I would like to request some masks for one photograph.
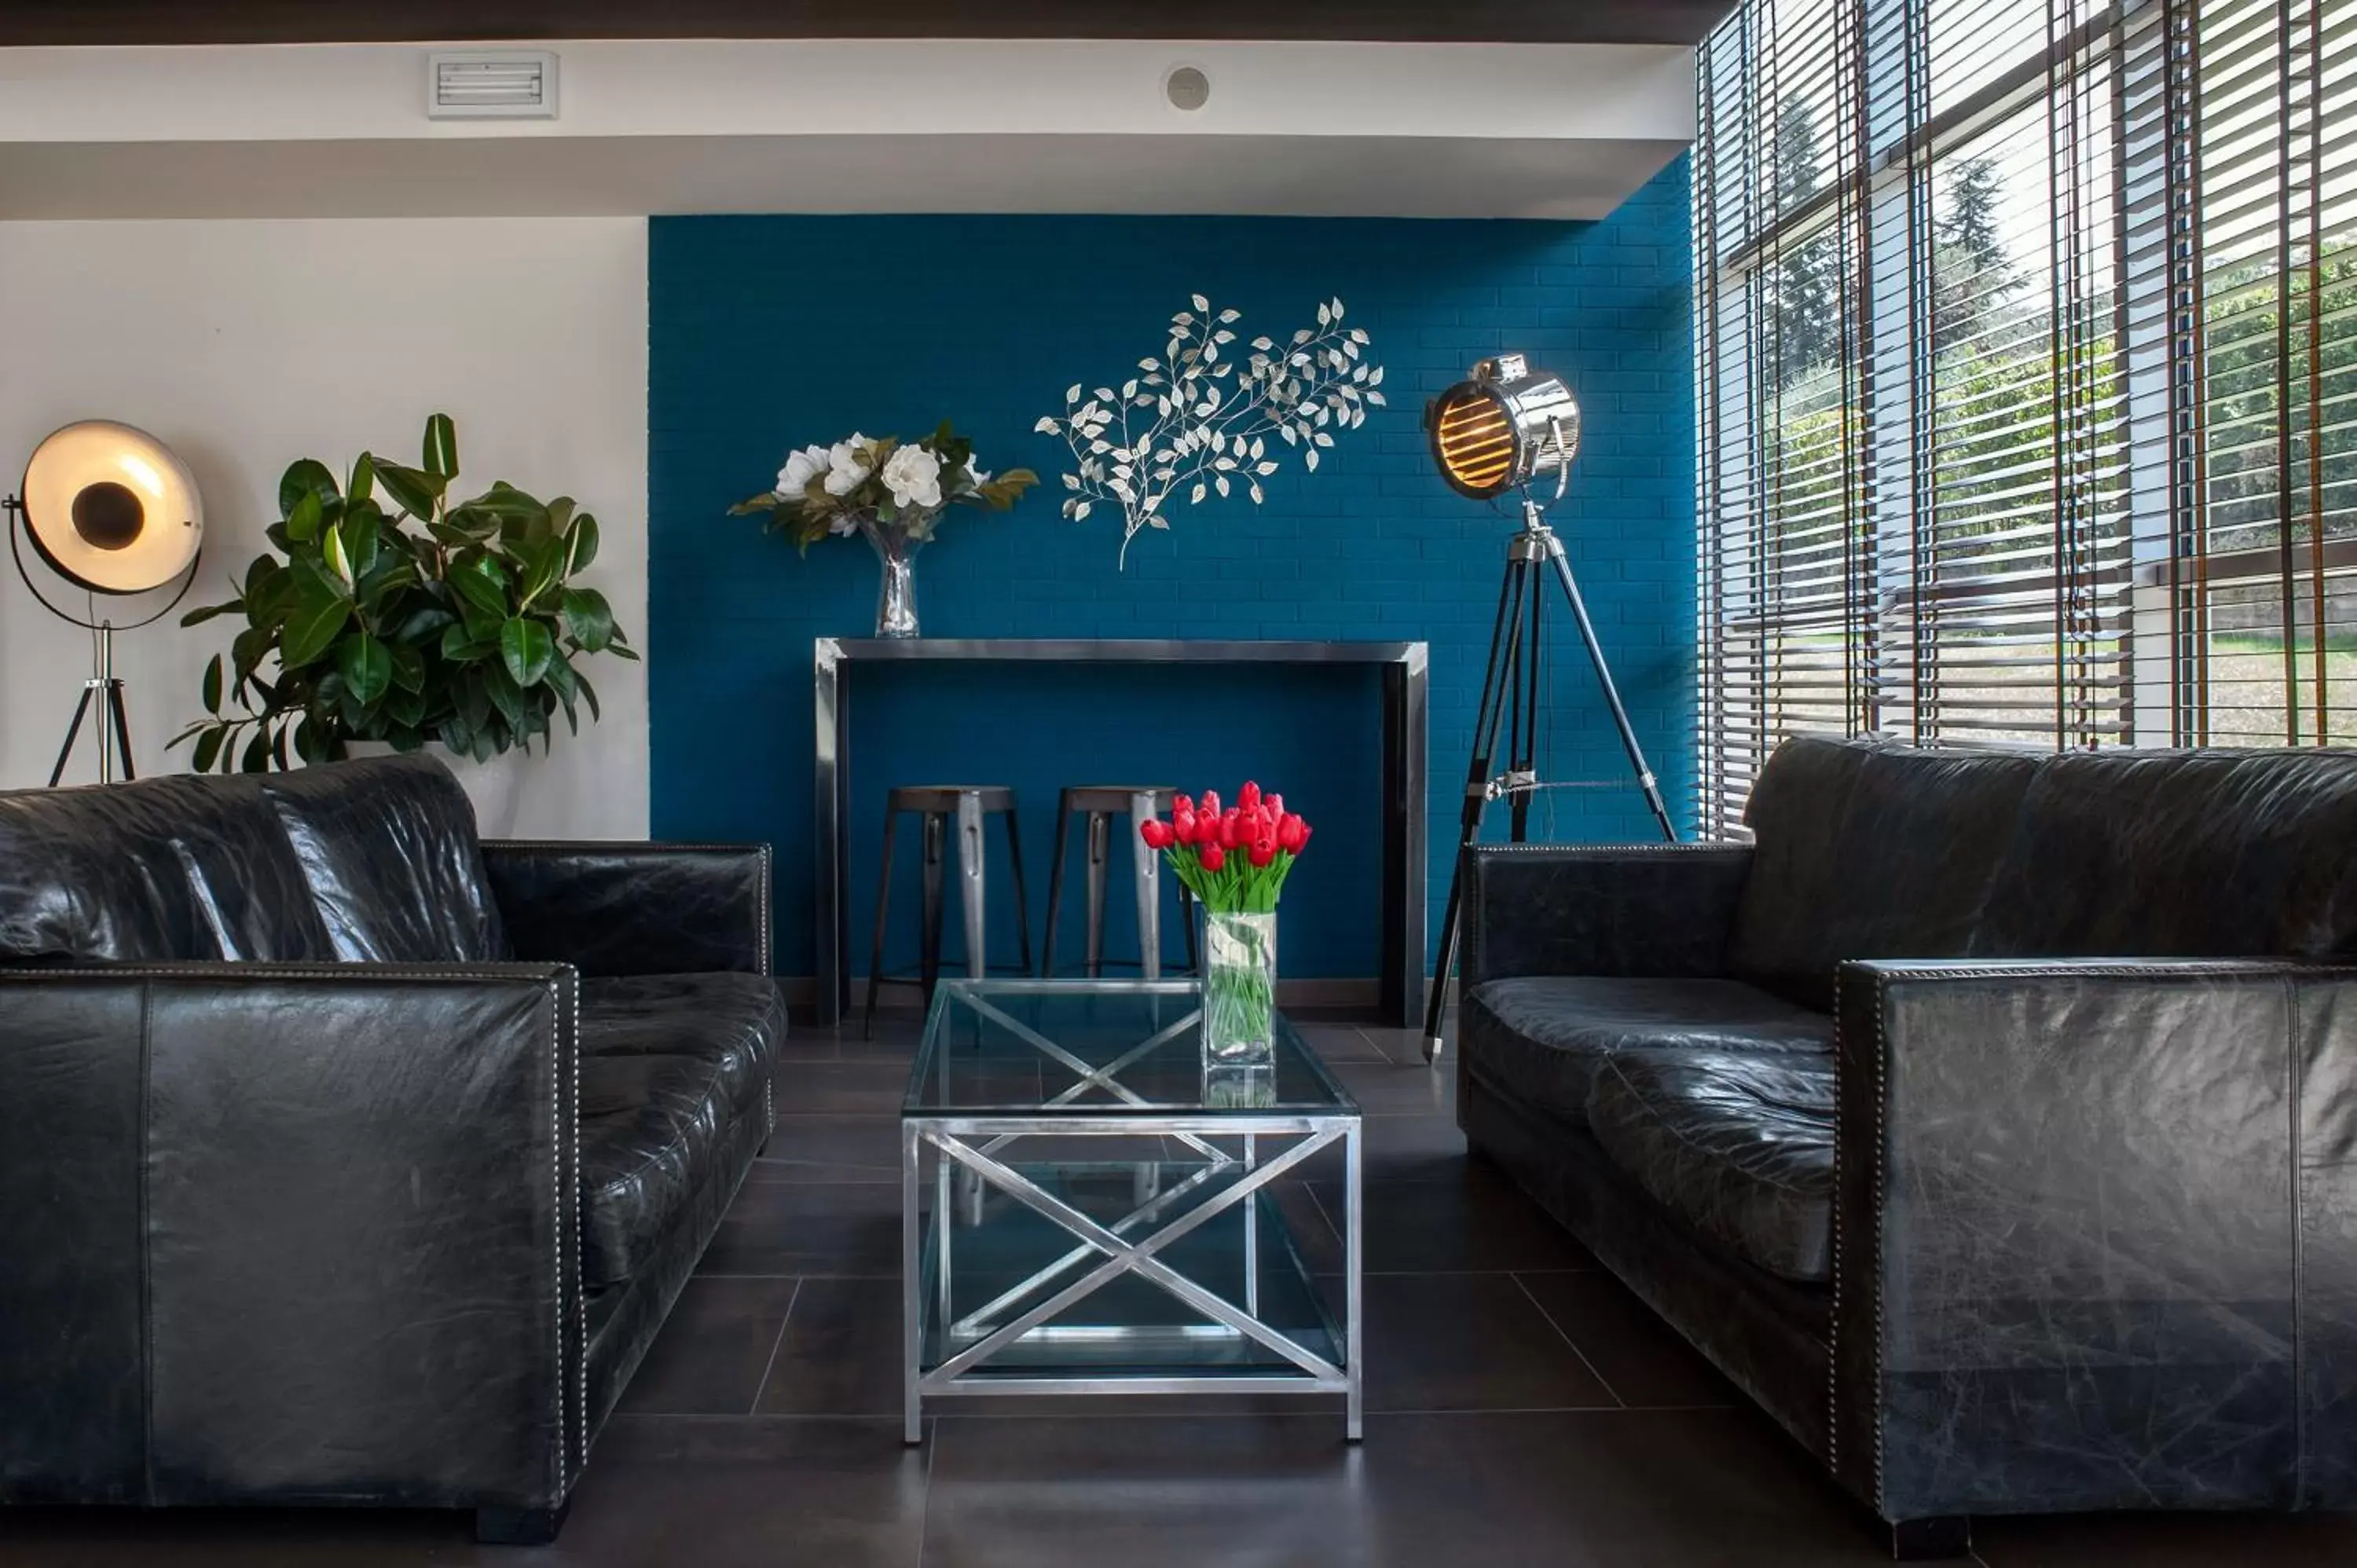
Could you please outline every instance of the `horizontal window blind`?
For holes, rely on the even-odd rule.
[[[1737,834],[1752,775],[1790,735],[1878,733],[1926,745],[2036,747],[2357,741],[2357,6],[2345,0],[1746,0],[1700,50],[1695,199],[1702,680],[1701,817],[1706,831]]]

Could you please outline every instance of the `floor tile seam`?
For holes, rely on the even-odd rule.
[[[748,1415],[758,1413],[769,1380],[773,1371],[802,1288],[802,1277],[796,1276],[793,1289],[790,1295],[787,1309],[781,1319],[771,1350],[755,1389]]]
[[[1620,1407],[1628,1408],[1628,1402],[1597,1368],[1573,1337],[1539,1299],[1518,1273],[1509,1273],[1519,1290],[1571,1350],[1581,1364]]]

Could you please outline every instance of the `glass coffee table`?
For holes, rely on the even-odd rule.
[[[1343,1396],[1347,1438],[1361,1437],[1361,1109],[1287,1023],[1277,1020],[1273,1062],[1247,1069],[1206,1064],[1200,1051],[1200,988],[1191,981],[943,981],[935,993],[902,1110],[905,1438],[920,1442],[924,1400],[944,1395],[1283,1392]],[[1340,1147],[1343,1174],[1340,1310],[1329,1300],[1276,1201],[1276,1184],[1326,1148]]]

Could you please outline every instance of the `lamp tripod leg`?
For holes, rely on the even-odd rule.
[[[120,678],[110,678],[107,683],[109,706],[111,711],[113,739],[120,762],[122,778],[128,782],[136,779],[124,699],[124,683]]]
[[[48,782],[49,789],[58,787],[79,736],[80,731],[91,703],[94,682],[85,682],[64,740]]]
[[[1474,731],[1460,820],[1459,838],[1427,1002],[1423,1052],[1426,1064],[1437,1061],[1445,1046],[1441,1031],[1449,977],[1456,961],[1468,851],[1478,840],[1488,800],[1496,742],[1511,713],[1517,722],[1511,738],[1510,767],[1521,767],[1527,740],[1520,726],[1523,682],[1527,678],[1521,651],[1527,621],[1538,600],[1524,555],[1509,554]]]
[[[1547,554],[1556,578],[1568,601],[1580,636],[1623,746],[1646,800],[1665,842],[1677,843],[1677,833],[1653,773],[1649,765],[1624,705],[1560,541],[1549,536]]]

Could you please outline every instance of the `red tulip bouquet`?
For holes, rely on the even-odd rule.
[[[1281,794],[1264,795],[1255,782],[1243,784],[1234,805],[1224,809],[1216,791],[1205,791],[1200,804],[1186,795],[1176,796],[1171,820],[1152,819],[1138,827],[1146,845],[1162,852],[1177,876],[1204,909],[1204,1044],[1208,1058],[1225,1062],[1266,1062],[1272,1050],[1277,903],[1283,886],[1311,833],[1304,818],[1286,811]]]

